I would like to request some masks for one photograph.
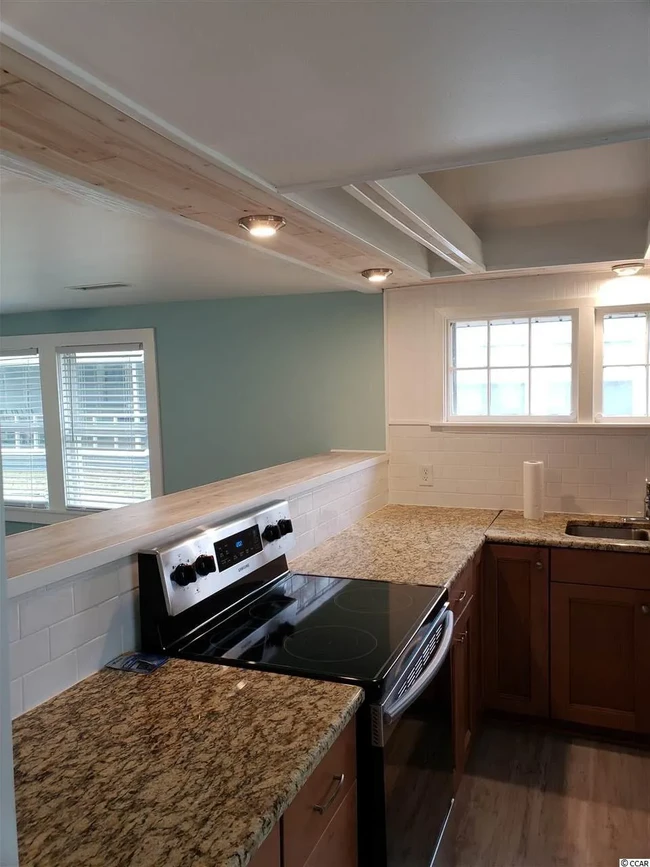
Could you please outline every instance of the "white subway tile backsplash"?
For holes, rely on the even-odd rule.
[[[19,603],[20,613],[20,626],[21,636],[24,637],[71,616],[73,612],[73,592],[72,585],[36,594]]]
[[[104,664],[120,654],[122,650],[122,635],[120,631],[108,634],[104,634],[77,648],[78,670],[78,679],[83,679],[100,670]]]
[[[78,679],[77,654],[74,650],[40,667],[27,673],[23,678],[23,692],[25,709],[32,708],[73,685]]]
[[[19,605],[17,601],[9,601],[7,604],[7,620],[9,643],[17,641],[20,637]]]
[[[11,694],[12,716],[17,716],[100,669],[106,661],[122,652],[136,650],[139,646],[139,596],[137,588],[137,557],[122,559],[102,569],[79,575],[65,585],[55,586],[48,592],[29,593],[8,605],[11,664]],[[291,511],[297,536],[293,557],[303,553],[388,503],[388,464],[383,463],[306,492],[291,500]]]
[[[78,613],[91,608],[119,594],[120,588],[118,569],[110,568],[94,573],[74,585],[74,612]]]
[[[641,507],[645,477],[650,474],[650,435],[609,430],[592,434],[563,429],[543,435],[509,432],[497,437],[491,432],[483,434],[477,429],[455,431],[453,435],[444,430],[433,430],[427,425],[413,426],[413,435],[406,434],[406,426],[397,426],[400,435],[393,437],[394,425],[390,429],[390,502],[467,507],[508,508],[523,509],[523,460],[542,460],[545,465],[545,509],[556,511],[603,514],[637,514]],[[418,466],[421,462],[433,464],[434,485],[426,488],[419,484]]]
[[[10,645],[11,678],[16,679],[29,671],[45,664],[50,658],[50,638],[48,629],[44,629],[27,637],[14,642]]]

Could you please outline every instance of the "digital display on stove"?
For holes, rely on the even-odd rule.
[[[261,551],[263,547],[258,526],[254,525],[219,541],[214,544],[217,565],[219,571],[223,571]]]

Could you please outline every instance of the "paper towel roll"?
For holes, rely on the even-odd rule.
[[[544,480],[544,465],[542,461],[529,462],[527,461],[523,463],[523,487],[524,519],[540,520],[544,517],[543,502]]]

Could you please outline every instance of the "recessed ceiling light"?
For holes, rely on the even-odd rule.
[[[106,289],[114,289],[129,288],[131,284],[129,284],[122,282],[115,282],[111,283],[104,283],[83,285],[71,286],[65,287],[72,291],[90,291]]]
[[[616,273],[619,276],[635,276],[643,267],[643,263],[635,262],[631,262],[627,263],[623,263],[612,266],[612,271]]]
[[[393,274],[393,270],[388,268],[373,268],[371,269],[367,269],[361,272],[362,276],[369,280],[371,282],[379,283],[384,281]]]
[[[239,219],[238,225],[249,232],[253,236],[262,238],[274,236],[277,231],[285,226],[286,222],[283,217],[275,215],[251,215]]]

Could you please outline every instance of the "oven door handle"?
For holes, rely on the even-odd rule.
[[[427,666],[410,688],[397,700],[382,707],[383,722],[387,725],[391,725],[410,705],[414,703],[439,672],[449,652],[452,641],[454,622],[454,617],[451,610],[447,610],[440,618],[445,620],[445,627],[440,646]]]

